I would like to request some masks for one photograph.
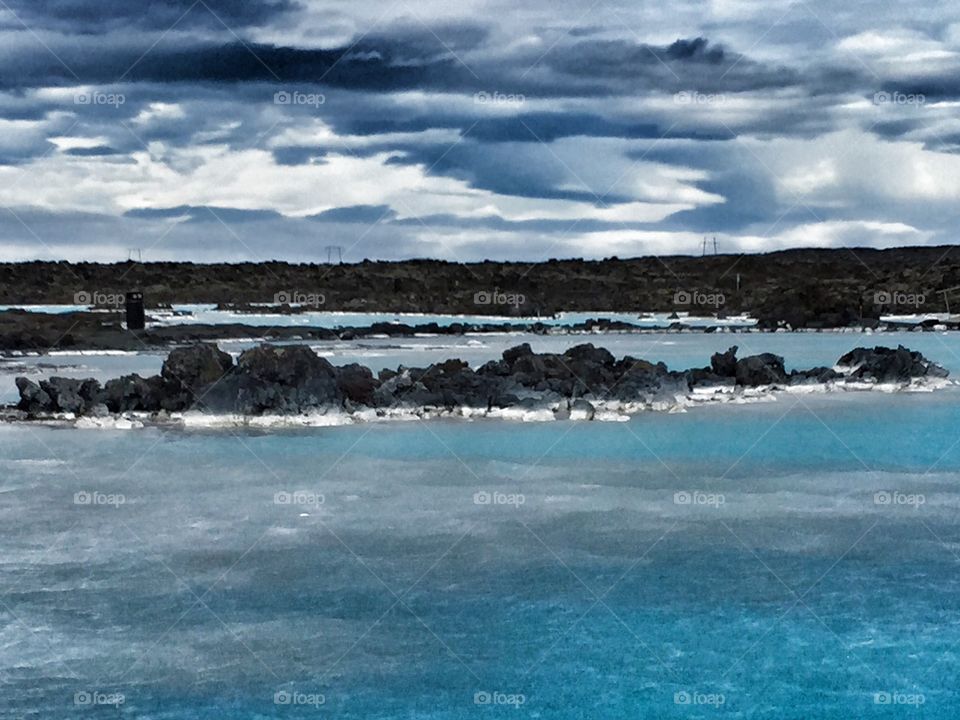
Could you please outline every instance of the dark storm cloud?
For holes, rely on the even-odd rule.
[[[35,31],[46,29],[83,34],[102,34],[115,30],[135,28],[164,31],[173,28],[205,27],[223,30],[223,23],[230,27],[243,28],[263,25],[297,8],[299,3],[289,0],[167,0],[163,2],[120,0],[7,0],[4,5],[15,13],[19,20]],[[18,23],[11,23],[11,27],[16,28]]]
[[[767,66],[727,51],[719,45],[711,45],[707,39],[699,37],[692,39],[679,39],[665,47],[620,40],[590,40],[576,43],[548,56],[545,63],[556,72],[574,77],[602,79],[613,87],[631,88],[635,91],[656,88],[669,91],[695,89],[704,92],[737,92],[798,86],[803,84],[802,76],[794,70],[777,66]]]
[[[561,160],[548,152],[539,152],[540,146],[533,143],[526,151],[536,151],[534,155],[526,154],[514,145],[493,146],[464,140],[456,145],[431,145],[413,148],[389,159],[387,164],[408,165],[421,165],[428,169],[430,174],[463,180],[475,188],[517,197],[583,202],[593,204],[601,202],[608,204],[629,202],[632,198],[627,195],[566,188],[561,186],[570,178],[570,171]]]
[[[578,233],[654,229],[652,224],[609,222],[589,219],[512,221],[496,216],[464,218],[451,213],[401,218],[388,206],[357,206],[303,218],[231,208],[186,207],[132,210],[119,217],[95,213],[22,210],[17,215],[49,241],[47,248],[56,257],[68,257],[85,243],[105,242],[114,261],[126,258],[129,247],[140,248],[146,260],[175,259],[198,249],[206,256],[215,257],[229,247],[233,257],[255,260],[271,257],[325,259],[327,243],[342,243],[345,260],[352,262],[368,257],[413,257],[428,237],[445,256],[460,259],[443,246],[444,232],[489,231],[503,237],[499,257],[509,258],[510,237],[517,234],[540,239],[527,247],[525,257],[534,258],[552,248],[556,250],[556,238]],[[12,216],[0,213],[0,229],[14,244],[35,242],[29,231]],[[324,242],[307,249],[302,242],[303,235],[315,235],[317,222],[322,222]],[[480,259],[489,254],[484,247],[465,248],[463,258]],[[60,237],[56,228],[69,224],[75,231]],[[171,227],[171,220],[189,217]],[[221,223],[209,210],[215,211]]]
[[[79,157],[101,157],[121,154],[121,151],[108,146],[95,146],[86,148],[72,148],[64,151],[67,155]]]
[[[902,137],[924,127],[927,123],[922,119],[908,119],[910,118],[879,122],[874,126],[873,130],[879,137],[895,139]]]
[[[741,232],[768,219],[771,226],[780,218],[786,226],[798,221],[811,220],[805,209],[790,208],[789,203],[786,207],[777,197],[770,179],[757,172],[749,172],[739,168],[729,168],[712,173],[710,180],[695,184],[702,190],[722,196],[725,202],[678,212],[663,223],[664,227],[676,230],[690,230],[698,232]],[[769,227],[772,232],[776,227]]]
[[[887,81],[881,84],[880,91],[891,95],[897,93],[909,96],[923,96],[925,101],[954,100],[960,98],[960,75],[955,72],[948,74],[932,73],[926,77],[914,78],[904,81]]]
[[[227,42],[211,43],[177,35],[165,38],[148,52],[139,44],[70,46],[52,47],[52,53],[37,45],[17,52],[18,72],[0,76],[0,86],[11,88],[56,84],[134,82],[169,83],[294,83],[373,92],[424,90],[473,93],[492,89],[532,97],[602,97],[653,90],[667,92],[693,88],[705,92],[734,92],[791,87],[803,84],[797,72],[779,67],[768,67],[711,45],[703,38],[680,40],[663,47],[624,41],[590,40],[554,47],[538,69],[546,71],[529,72],[538,59],[532,54],[506,57],[491,53],[465,62],[459,54],[482,47],[489,31],[483,26],[465,26],[440,37],[431,32],[399,31],[395,34],[366,37],[356,43],[329,49],[282,47],[227,38]]]
[[[708,171],[709,179],[693,183],[697,188],[724,197],[724,202],[681,211],[664,221],[663,226],[675,230],[692,230],[698,232],[734,232],[743,231],[768,217],[773,222],[782,214],[790,211],[792,202],[778,198],[770,172],[759,159],[745,152],[739,154],[735,163],[731,163],[731,147],[714,143],[686,143],[672,148],[657,147],[644,154],[647,160],[671,166],[697,167]],[[641,153],[631,153],[632,157]]]
[[[471,217],[467,218],[449,214],[439,214],[394,220],[391,224],[397,226],[437,228],[458,228],[480,230],[490,230],[507,233],[556,233],[565,234],[575,230],[582,233],[627,230],[649,230],[656,226],[652,223],[628,223],[612,222],[592,219],[560,220],[543,219],[515,221],[496,216]]]
[[[391,220],[396,217],[396,212],[387,205],[356,205],[331,209],[305,218],[316,222],[372,224]]]
[[[668,138],[729,139],[730,131],[688,131],[676,130],[663,123],[651,122],[630,122],[595,114],[568,112],[543,112],[518,115],[510,117],[482,119],[470,128],[470,136],[475,139],[488,142],[551,142],[560,138],[579,136],[612,137],[634,139]]]
[[[441,22],[426,3],[400,18],[373,25],[366,8],[293,0],[174,0],[138,3],[118,0],[8,0],[0,5],[5,40],[0,88],[0,164],[65,163],[80,186],[104,187],[102,209],[148,204],[136,183],[160,185],[173,208],[138,208],[112,220],[107,216],[77,220],[78,234],[94,245],[113,233],[118,245],[145,244],[174,226],[167,251],[246,253],[219,221],[229,223],[259,255],[308,253],[305,236],[350,246],[367,227],[377,225],[355,250],[363,256],[397,257],[447,252],[423,231],[474,233],[492,244],[464,252],[509,254],[511,238],[518,238],[524,255],[548,252],[571,222],[537,218],[538,200],[581,202],[587,215],[591,208],[641,201],[694,207],[652,224],[580,221],[578,232],[637,230],[752,233],[789,229],[814,220],[756,155],[776,140],[814,140],[843,128],[871,132],[891,143],[922,142],[929,151],[956,152],[960,141],[950,118],[924,109],[861,107],[877,91],[925,94],[929,102],[960,98],[960,75],[941,65],[904,72],[909,83],[874,74],[881,63],[834,51],[840,39],[889,22],[891,12],[907,24],[912,12],[868,0],[861,11],[836,13],[826,0],[768,8],[752,2],[689,14],[690,2],[642,11],[667,21],[656,25],[658,41],[636,35],[603,13],[569,15],[569,4],[527,3],[513,11],[483,12],[493,6],[445,8]],[[284,216],[269,207],[280,195],[263,188],[218,194],[216,173],[193,172],[222,160],[227,175],[237,152],[254,149],[242,161],[292,167],[342,162],[346,185],[354,168],[383,161],[385,176],[413,166],[430,177],[430,215],[400,218],[389,193],[341,194],[344,204],[306,218]],[[814,212],[826,220],[909,222],[919,227],[944,226],[953,211],[934,204],[870,200],[869,177]],[[510,198],[460,215],[448,211],[439,177]],[[125,94],[120,105],[77,104],[71,94],[80,85]],[[325,102],[307,106],[273,102],[276,91],[322,93]],[[74,220],[57,214],[32,218],[54,237]],[[634,160],[652,171],[606,190]],[[521,102],[499,106],[476,98],[478,93],[522,96]],[[328,205],[321,182],[316,197],[303,202],[297,215]],[[948,37],[932,11],[921,19],[931,36]],[[323,23],[339,29],[329,37],[312,37],[309,19]],[[687,103],[677,93],[717,94],[720,98]],[[180,176],[202,198],[176,193]],[[497,216],[498,209],[530,219],[513,221]],[[83,207],[96,188],[69,206]],[[124,162],[145,172],[125,174]],[[232,202],[262,209],[224,208]],[[569,166],[591,179],[589,188]],[[673,24],[674,9],[688,19]]]
[[[141,219],[184,219],[188,222],[210,222],[241,223],[268,220],[276,220],[283,217],[279,212],[268,210],[255,210],[223,207],[201,206],[180,206],[168,208],[146,208],[129,210],[125,213],[126,217]]]

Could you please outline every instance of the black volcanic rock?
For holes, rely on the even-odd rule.
[[[37,384],[25,377],[17,377],[15,381],[20,397],[18,408],[28,413],[51,412],[54,406],[53,401],[47,393]]]
[[[220,381],[233,367],[233,360],[230,355],[222,351],[214,344],[202,343],[186,347],[176,348],[170,352],[162,367],[161,375],[166,385],[165,397],[161,404],[165,409],[180,410],[191,406],[212,386]]]
[[[495,385],[486,378],[475,373],[466,362],[458,359],[452,359],[432,366],[420,374],[420,382],[436,399],[437,404],[446,407],[488,407],[490,403],[490,394]]]
[[[863,380],[881,383],[892,383],[901,382],[914,378],[924,377],[945,378],[949,373],[939,365],[928,360],[919,352],[911,351],[901,345],[894,349],[878,346],[871,349],[859,347],[845,354],[838,360],[837,365],[848,370],[850,377]]]
[[[784,368],[784,359],[780,356],[770,353],[757,354],[737,360],[735,374],[737,384],[745,386],[759,386],[787,382],[787,375]]]
[[[846,377],[832,368],[822,366],[810,369],[793,371],[790,375],[789,379],[790,385],[819,384],[839,380]]]
[[[112,413],[119,413],[133,411],[157,412],[161,409],[164,396],[165,381],[159,376],[144,378],[137,374],[132,374],[110,380],[105,384],[100,399]]]
[[[606,348],[596,348],[592,343],[587,343],[575,346],[564,352],[563,356],[574,362],[578,362],[588,365],[596,365],[611,366],[616,362],[614,357]]]
[[[736,354],[738,350],[738,346],[733,346],[723,353],[716,353],[711,356],[711,366],[713,373],[721,377],[736,377],[737,361]]]
[[[423,368],[400,368],[375,375],[367,368],[355,364],[336,368],[305,345],[279,346],[263,345],[243,352],[234,366],[229,356],[206,344],[172,351],[161,375],[148,378],[130,375],[108,381],[102,389],[97,381],[53,378],[37,384],[22,376],[15,381],[20,394],[19,410],[34,418],[59,413],[90,415],[136,411],[187,410],[248,415],[277,414],[288,415],[345,408],[347,412],[366,407],[378,411],[400,408],[413,410],[471,408],[485,411],[495,408],[556,412],[558,417],[593,417],[599,403],[615,400],[641,407],[673,407],[693,391],[714,388],[733,393],[737,387],[767,387],[786,384],[885,382],[905,385],[917,379],[946,377],[948,371],[907,348],[856,348],[837,362],[843,372],[823,367],[785,373],[783,357],[766,353],[735,360],[736,347],[712,357],[711,367],[672,372],[665,366],[626,356],[618,361],[607,350],[585,343],[560,354],[534,353],[525,345],[506,350],[502,360],[487,363],[476,371],[460,359],[451,359]]]
[[[253,415],[267,413],[294,414],[313,408],[340,404],[343,396],[337,381],[336,369],[326,360],[320,357],[309,348],[301,345],[277,347],[262,345],[241,353],[235,367],[203,395],[202,408],[209,410]]]
[[[78,414],[82,414],[98,403],[100,391],[100,383],[93,379],[80,380],[60,377],[53,377],[48,380],[41,381],[40,387],[50,399],[51,406],[54,411]]]
[[[369,406],[373,405],[374,392],[381,383],[373,375],[372,371],[366,367],[355,363],[338,368],[337,377],[337,384],[344,397],[352,403]]]
[[[503,361],[507,363],[510,366],[514,365],[518,360],[524,357],[528,357],[534,355],[534,354],[529,343],[525,343],[506,349],[502,354]]]

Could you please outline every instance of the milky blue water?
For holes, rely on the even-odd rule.
[[[647,414],[627,423],[420,422],[267,434],[160,430],[92,431],[0,426],[0,717],[7,718],[677,718],[956,718],[960,707],[960,586],[960,392],[785,398],[775,403],[704,408],[684,414]]]
[[[611,320],[626,322],[642,327],[666,327],[677,320],[672,313],[666,312],[643,314],[632,312],[564,312],[551,316],[526,316],[510,317],[498,314],[488,315],[481,312],[471,315],[432,313],[364,313],[309,311],[295,314],[245,313],[217,310],[215,305],[194,305],[174,305],[173,308],[182,314],[165,319],[162,314],[152,313],[163,322],[171,322],[179,324],[202,323],[218,324],[239,322],[257,326],[305,326],[328,327],[363,326],[378,322],[416,324],[434,323],[443,326],[466,322],[473,323],[504,324],[536,321],[548,325],[570,325],[601,317]],[[685,312],[679,315],[683,323],[692,327],[715,326],[752,326],[757,322],[742,315],[721,320],[710,316],[692,316]],[[486,308],[479,305],[478,312]]]
[[[207,324],[226,324],[241,323],[252,326],[271,327],[303,326],[331,328],[353,326],[365,326],[374,323],[401,323],[413,325],[431,323],[446,326],[458,323],[508,324],[512,323],[535,322],[557,326],[575,324],[598,318],[626,322],[645,328],[666,327],[678,321],[691,327],[724,326],[729,327],[749,327],[757,324],[754,319],[744,316],[732,316],[721,319],[707,315],[691,315],[685,312],[675,314],[670,312],[648,313],[599,311],[558,313],[553,316],[511,316],[478,314],[464,315],[435,313],[361,313],[309,310],[294,314],[279,314],[268,312],[237,312],[217,309],[216,304],[178,304],[172,306],[173,311],[150,310],[151,323],[160,325]],[[91,306],[75,305],[0,305],[0,312],[13,309],[49,314],[60,314],[95,309]]]

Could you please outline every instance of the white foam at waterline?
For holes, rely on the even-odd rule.
[[[598,422],[627,422],[630,420],[630,416],[616,411],[604,410],[598,410],[594,415],[593,421]],[[571,413],[571,420],[578,420],[578,418],[574,418]]]
[[[716,395],[727,394],[733,394],[736,390],[736,386],[732,383],[728,384],[704,386],[698,386],[693,388],[692,393],[694,397],[712,397]]]
[[[208,414],[194,411],[182,413],[172,413],[169,418],[172,423],[179,424],[187,428],[196,428],[196,429],[240,426],[256,428],[301,427],[332,427],[353,424],[360,422],[357,418],[342,412],[319,412],[301,415],[267,415],[249,416],[238,414]]]
[[[569,418],[572,421],[581,421],[590,420],[591,416],[595,416],[595,412],[593,413],[585,409],[574,408],[576,409],[570,409]]]
[[[141,351],[115,350],[104,349],[100,350],[52,350],[44,354],[51,356],[136,356],[141,354]]]
[[[548,408],[535,409],[515,407],[510,407],[506,408],[495,408],[486,413],[486,417],[499,419],[514,420],[525,422],[552,421],[556,420],[556,416],[553,410]]]
[[[298,415],[278,415],[209,414],[198,411],[154,415],[143,412],[131,412],[118,416],[76,418],[72,413],[61,413],[39,420],[27,421],[43,425],[70,426],[85,429],[132,429],[153,426],[173,425],[196,429],[233,427],[272,428],[319,428],[378,422],[417,421],[436,419],[485,419],[524,422],[546,422],[563,420],[589,422],[589,411],[569,410],[565,400],[536,408],[513,407],[503,408],[465,407],[445,408],[408,406],[388,408],[364,408],[350,412],[336,406]],[[606,422],[626,422],[634,415],[649,411],[675,413],[686,412],[688,408],[710,404],[733,404],[738,405],[777,401],[779,395],[798,395],[814,393],[878,391],[887,394],[898,392],[931,392],[958,383],[944,378],[917,378],[908,383],[834,382],[793,385],[770,385],[742,388],[730,393],[722,386],[714,386],[701,393],[692,392],[663,397],[645,402],[612,400],[590,400],[595,409],[593,421]],[[17,423],[18,419],[4,418],[10,423]]]
[[[134,418],[123,416],[91,417],[89,416],[83,416],[75,420],[75,426],[80,429],[103,429],[126,430],[139,429],[145,426],[143,421]]]

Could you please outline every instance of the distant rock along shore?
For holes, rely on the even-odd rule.
[[[361,326],[340,326],[334,329],[310,326],[260,326],[241,323],[219,324],[191,323],[149,327],[144,331],[130,332],[123,327],[121,313],[87,312],[48,314],[18,310],[0,311],[0,353],[42,353],[51,350],[73,351],[84,350],[119,350],[132,352],[158,348],[165,349],[184,344],[222,340],[251,339],[278,342],[294,340],[345,341],[379,337],[456,336],[493,333],[528,333],[537,335],[558,334],[627,333],[648,331],[635,324],[601,318],[560,326],[533,321],[504,323],[456,322],[444,325],[433,322],[410,324],[394,322],[378,322]],[[718,328],[713,326],[697,331],[678,322],[667,328],[658,328],[656,332],[681,331],[715,332]]]
[[[593,419],[605,411],[622,416],[645,410],[669,410],[712,397],[748,397],[779,389],[815,390],[820,388],[861,389],[877,385],[908,387],[944,382],[948,372],[941,366],[904,347],[857,348],[839,358],[834,368],[822,367],[786,372],[783,357],[768,353],[737,358],[737,347],[712,355],[710,367],[673,371],[666,366],[627,356],[618,360],[604,348],[582,343],[561,354],[534,353],[527,343],[508,349],[499,360],[491,361],[474,370],[461,360],[452,359],[423,368],[384,369],[376,377],[369,368],[356,364],[336,367],[305,346],[275,346],[267,344],[242,352],[237,360],[212,344],[197,344],[172,350],[164,363],[160,375],[146,378],[131,374],[105,382],[54,377],[37,383],[23,376],[16,379],[21,401],[5,410],[5,419],[105,418],[132,413],[164,418],[188,411],[211,416],[291,416],[334,413],[362,420],[401,414],[456,414],[475,416]]]
[[[367,338],[433,336],[461,336],[471,334],[526,333],[536,335],[583,335],[651,333],[730,333],[775,332],[783,329],[769,326],[726,325],[718,318],[717,323],[695,327],[677,319],[662,327],[644,327],[638,323],[599,317],[565,325],[549,324],[531,320],[494,323],[464,321],[441,325],[436,322],[409,324],[394,322],[376,322],[369,325],[330,328],[310,326],[262,326],[241,323],[217,324],[190,323],[148,326],[146,330],[131,332],[124,327],[121,312],[82,312],[49,314],[19,310],[0,311],[0,355],[41,354],[51,351],[117,350],[131,352],[160,349],[165,350],[185,344],[226,340],[251,340],[280,343],[290,341],[352,341]],[[856,326],[800,328],[804,332],[885,332],[904,331],[927,332],[960,329],[960,323],[929,319],[915,324],[890,321],[873,321]]]

